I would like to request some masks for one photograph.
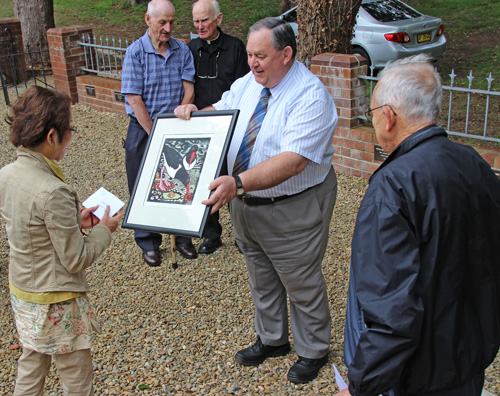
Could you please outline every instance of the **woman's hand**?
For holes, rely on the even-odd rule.
[[[119,219],[122,217],[123,213],[123,208],[118,211],[113,217],[109,217],[110,208],[109,204],[106,208],[104,215],[101,220],[99,224],[104,225],[109,228],[112,233],[118,228],[119,223]]]
[[[96,225],[100,222],[99,218],[92,213],[93,211],[97,210],[99,206],[97,204],[96,206],[89,208],[84,208],[81,212],[81,228],[88,228],[92,227]]]

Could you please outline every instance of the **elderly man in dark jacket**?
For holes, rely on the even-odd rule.
[[[372,117],[378,142],[389,156],[371,178],[369,186],[358,213],[352,245],[351,275],[345,336],[345,357],[350,385],[338,395],[375,396],[385,392],[389,395],[480,396],[484,380],[484,370],[494,359],[500,344],[500,251],[498,245],[500,233],[500,181],[485,161],[470,147],[451,142],[444,130],[434,124],[440,111],[442,90],[439,76],[425,55],[401,60],[387,67],[375,89],[368,115]]]
[[[217,0],[197,0],[193,6],[193,22],[199,37],[190,41],[188,45],[193,55],[196,69],[195,84],[195,104],[199,110],[219,101],[223,93],[228,90],[234,81],[248,73],[250,69],[247,60],[247,55],[244,43],[239,39],[223,32],[219,27],[223,17]],[[222,227],[219,221],[219,211],[209,215],[203,234],[204,240],[199,249],[199,253],[210,254],[222,245],[221,237]],[[225,162],[221,174],[227,174],[227,166]]]

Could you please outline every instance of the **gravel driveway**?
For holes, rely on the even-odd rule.
[[[259,367],[244,367],[234,363],[234,352],[254,342],[253,309],[243,257],[233,245],[234,238],[227,210],[221,210],[223,246],[213,254],[193,260],[178,259],[179,269],[173,270],[170,265],[169,238],[165,237],[162,245],[164,262],[160,268],[150,268],[143,263],[140,249],[135,245],[132,230],[120,229],[115,233],[112,245],[87,272],[91,287],[90,297],[102,330],[93,351],[95,370],[96,395],[189,395],[260,394],[283,395],[304,395],[335,394],[333,365],[328,364],[314,382],[303,385],[295,385],[286,380],[286,373],[296,359],[294,351],[285,357],[268,359]],[[93,111],[88,107],[77,105],[73,107],[73,120],[79,131],[61,164],[69,184],[76,186],[81,202],[102,185],[124,200],[128,200],[122,143],[128,123],[127,117]],[[329,291],[333,324],[330,359],[346,378],[345,367],[342,363],[343,331],[349,268],[350,244],[356,212],[367,185],[365,180],[339,175],[339,193],[330,229],[331,238],[324,261],[324,271]],[[17,339],[9,301],[7,274],[8,248],[3,221],[0,221],[0,372],[0,394],[12,394],[16,373],[16,362],[21,352],[16,347]],[[16,153],[8,141],[8,128],[3,120],[6,110],[0,102],[0,167],[13,161]],[[486,389],[500,395],[500,366],[499,356],[487,372]],[[62,395],[62,389],[53,370],[46,385],[47,395]],[[194,240],[196,246],[201,240]]]

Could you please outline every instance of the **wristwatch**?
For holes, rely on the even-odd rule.
[[[245,191],[241,180],[239,176],[237,175],[233,175],[236,185],[236,194],[237,196],[241,196],[243,195]]]

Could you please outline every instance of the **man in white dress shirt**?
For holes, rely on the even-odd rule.
[[[323,84],[303,65],[295,60],[296,44],[294,33],[288,24],[275,18],[267,18],[256,23],[251,27],[247,45],[248,60],[252,73],[237,80],[218,102],[202,110],[240,109],[240,113],[228,154],[229,176],[222,176],[213,181],[209,187],[215,191],[203,204],[212,205],[212,213],[229,202],[236,239],[246,259],[252,297],[255,305],[256,344],[237,352],[235,360],[244,365],[258,365],[267,358],[286,355],[290,350],[288,323],[287,296],[290,300],[291,323],[294,347],[299,359],[290,369],[287,376],[290,381],[303,384],[316,378],[321,367],[327,363],[331,331],[331,321],[326,288],[321,266],[328,239],[329,227],[337,192],[337,183],[331,160],[334,151],[332,140],[338,118],[334,102]],[[250,120],[259,102],[264,87],[271,89],[266,113],[254,144],[247,170],[235,170],[234,165]],[[177,116],[186,120],[197,108],[193,105],[182,105],[175,110]]]

